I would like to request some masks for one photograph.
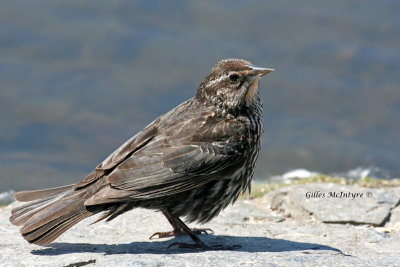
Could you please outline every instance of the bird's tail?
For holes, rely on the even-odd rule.
[[[93,194],[88,194],[88,190],[74,190],[73,185],[43,190],[33,191],[26,191],[15,193],[15,199],[22,202],[29,202],[19,207],[14,208],[11,212],[10,222],[15,225],[22,226],[20,231],[23,236],[28,242],[43,245],[50,243],[67,230],[82,220],[101,211],[97,209],[89,210],[83,203]]]

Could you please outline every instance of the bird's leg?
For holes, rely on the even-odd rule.
[[[175,218],[171,216],[168,212],[163,211],[164,216],[165,216],[171,225],[172,225],[173,229],[172,231],[164,232],[157,232],[153,234],[150,238],[151,239],[156,236],[158,236],[158,238],[172,237],[182,235],[187,235],[187,233],[180,227]],[[206,228],[191,228],[193,229],[188,229],[194,234],[198,235],[211,233],[212,234],[214,233],[212,229]]]
[[[168,248],[169,248],[176,245],[181,248],[203,249],[204,249],[208,248],[207,247],[197,236],[189,227],[188,228],[184,222],[183,222],[178,218],[170,217],[173,221],[181,230],[183,232],[190,236],[191,238],[195,243],[196,244],[189,244],[177,242],[172,243]]]
[[[190,236],[191,238],[195,243],[196,244],[190,244],[179,242],[175,242],[169,245],[168,248],[170,248],[174,246],[178,246],[180,248],[198,249],[217,250],[231,250],[236,249],[242,247],[239,245],[230,246],[218,245],[212,246],[208,246],[203,242],[200,239],[193,230],[188,227],[183,221],[178,218],[180,217],[174,217],[170,214],[167,212],[163,212],[163,213],[171,224],[175,230],[171,231],[173,236],[175,232],[179,230],[179,234],[186,234]],[[206,233],[208,232],[204,229],[200,229]],[[157,234],[159,233],[155,233],[152,237]],[[171,232],[167,232],[167,234],[169,233]]]
[[[208,246],[203,242],[200,239],[189,227],[187,227],[185,223],[181,221],[178,217],[174,218],[175,217],[171,217],[176,224],[176,225],[180,227],[182,231],[189,235],[195,243],[196,244],[190,244],[179,242],[175,242],[169,245],[168,248],[170,248],[174,246],[178,246],[180,248],[198,249],[213,250],[231,250],[236,249],[242,247],[239,245],[230,246],[220,245]]]

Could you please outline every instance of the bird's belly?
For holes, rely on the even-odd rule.
[[[244,192],[249,186],[254,173],[255,164],[258,156],[261,145],[259,136],[262,131],[262,124],[258,123],[254,123],[255,129],[253,129],[255,133],[250,140],[248,149],[246,151],[247,155],[246,160],[237,164],[237,167],[228,174],[227,173],[222,177],[218,178],[198,187],[184,192],[155,199],[143,201],[138,206],[146,208],[161,210],[166,210],[175,217],[183,217],[190,222],[196,221],[202,223],[208,222],[216,216],[230,204],[235,202],[238,198],[240,194]]]
[[[168,207],[168,210],[174,215],[179,217],[183,216],[189,222],[197,221],[201,223],[208,222],[216,216],[230,204],[235,202],[238,198],[240,194],[244,192],[250,184],[254,169],[255,159],[258,153],[256,151],[255,153],[251,153],[253,158],[251,164],[244,164],[239,167],[230,175],[224,178],[212,181],[204,185],[189,191],[181,193],[182,195],[176,198],[177,199],[183,200]]]

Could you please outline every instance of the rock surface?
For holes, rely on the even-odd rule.
[[[349,198],[331,199],[325,198],[307,199],[303,192],[330,192],[337,189],[337,185],[327,184],[306,184],[287,187],[270,193],[262,198],[240,201],[223,212],[205,227],[214,229],[215,235],[204,235],[200,237],[207,245],[220,244],[241,245],[241,248],[231,251],[196,251],[167,246],[174,242],[192,242],[187,236],[173,238],[149,240],[149,236],[156,231],[165,231],[171,228],[162,214],[153,211],[137,209],[127,213],[108,223],[89,224],[96,218],[90,218],[80,223],[68,231],[49,246],[39,246],[28,244],[20,235],[17,227],[10,225],[8,218],[11,209],[19,203],[14,203],[0,209],[0,266],[352,266],[356,265],[371,266],[400,266],[400,223],[399,188],[379,189],[368,190],[372,192],[370,199],[357,200]],[[365,214],[371,208],[387,212],[384,222],[375,221]],[[336,212],[335,221],[342,220],[338,223],[324,223],[325,215],[329,218],[329,212]],[[351,193],[364,192],[364,188],[352,187],[339,187]],[[379,224],[381,227],[370,226]]]
[[[375,226],[379,226],[384,224],[393,209],[400,201],[400,188],[373,189],[369,188],[362,188],[357,186],[341,185],[331,183],[321,184],[295,185],[277,190],[269,194],[266,198],[275,204],[277,210],[277,199],[281,203],[285,200],[290,206],[285,208],[295,213],[299,211],[299,206],[319,219],[320,221],[328,223],[339,223],[366,224]]]

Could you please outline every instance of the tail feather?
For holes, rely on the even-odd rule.
[[[52,201],[52,198],[47,198],[45,199],[36,201],[25,204],[19,207],[15,208],[11,211],[10,221],[13,225],[17,225],[18,226],[22,225],[37,212],[38,212],[47,206],[45,205],[49,203]]]
[[[62,192],[57,195],[52,195],[42,199],[38,199],[27,203],[13,209],[11,212],[10,222],[15,225],[19,226],[24,224],[36,214],[52,205],[54,203],[58,200],[59,200],[64,196],[69,193],[73,191],[71,190],[67,190],[69,191]],[[19,193],[28,192],[30,191],[28,191],[23,191]]]
[[[58,237],[70,228],[82,220],[94,214],[85,210],[81,210],[81,211],[70,213],[56,219],[33,230],[29,232],[24,231],[22,234],[23,236],[28,242],[33,243],[40,245],[45,245],[50,243],[54,241]]]
[[[104,210],[116,210],[115,203],[112,208],[111,206],[94,206],[86,207],[84,204],[86,200],[99,190],[104,187],[104,182],[99,181],[88,186],[88,187],[76,190],[71,186],[67,186],[45,190],[20,192],[15,195],[15,198],[20,201],[32,201],[15,208],[11,212],[10,222],[15,225],[22,226],[20,231],[23,236],[28,242],[42,245],[50,243],[67,230],[82,220]]]
[[[43,225],[51,222],[65,215],[69,214],[73,215],[76,212],[80,211],[83,206],[84,208],[83,202],[81,198],[83,191],[79,194],[73,194],[74,198],[69,197],[69,200],[64,197],[48,204],[43,208],[40,209],[40,212],[37,212],[26,221],[21,229],[21,233],[25,233],[31,231],[37,227],[38,222]]]
[[[26,202],[35,200],[42,199],[57,195],[61,193],[69,190],[73,188],[74,184],[55,188],[40,190],[25,191],[17,192],[14,196],[16,200],[22,202]]]

